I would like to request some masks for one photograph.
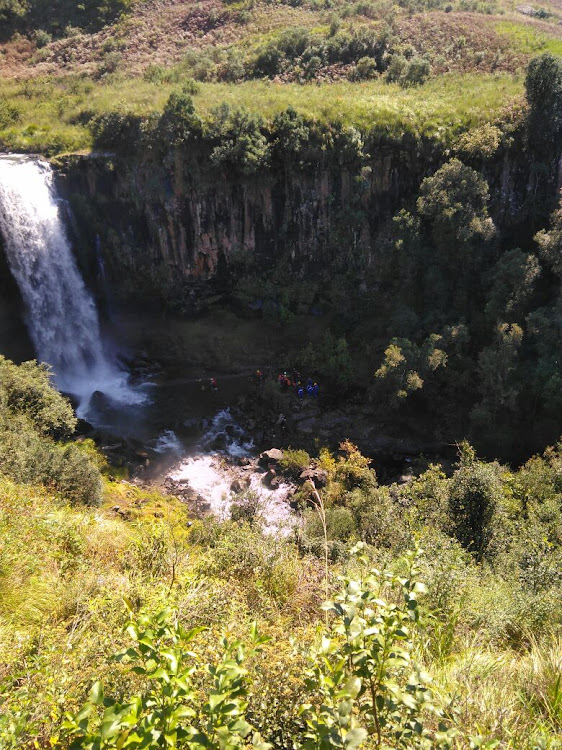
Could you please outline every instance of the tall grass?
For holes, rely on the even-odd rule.
[[[562,644],[559,637],[553,637],[551,642],[534,643],[527,652],[519,653],[512,651],[482,649],[475,640],[448,661],[433,671],[437,684],[448,687],[454,697],[460,724],[499,742],[501,748],[516,750],[533,750],[537,748],[560,748],[562,739],[562,700],[561,679],[562,671],[561,650]]]
[[[201,111],[208,112],[217,102],[225,101],[234,106],[241,105],[268,117],[290,106],[311,117],[329,121],[339,121],[367,130],[373,129],[381,134],[398,135],[409,132],[419,135],[437,135],[464,129],[491,119],[510,101],[522,93],[522,80],[519,76],[501,75],[451,74],[431,80],[421,87],[403,89],[397,84],[387,84],[383,79],[362,83],[343,82],[322,85],[278,84],[264,81],[248,82],[235,85],[209,83],[202,86],[196,102]]]
[[[552,36],[528,24],[505,21],[501,21],[496,24],[496,30],[499,34],[509,37],[510,45],[516,50],[529,55],[537,55],[545,52],[549,52],[555,55],[562,56],[562,35],[558,36]]]
[[[194,98],[198,111],[206,117],[223,101],[234,107],[243,106],[268,118],[290,106],[308,116],[326,121],[338,121],[385,136],[397,137],[409,132],[416,136],[435,136],[446,140],[458,132],[492,119],[510,102],[522,94],[523,86],[521,76],[505,75],[449,74],[431,80],[421,87],[407,89],[379,80],[362,83],[343,82],[319,85],[281,84],[263,81],[250,81],[237,84],[203,83]],[[58,79],[42,78],[19,82],[9,79],[0,79],[0,104],[7,103],[16,114],[13,122],[0,129],[0,147],[6,150],[54,154],[92,150],[92,138],[87,123],[91,116],[113,110],[143,114],[161,111],[168,97],[179,84],[164,83],[154,84],[142,79],[117,77],[95,82],[76,77]]]

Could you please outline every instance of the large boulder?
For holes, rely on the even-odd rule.
[[[266,467],[272,464],[276,464],[283,459],[284,455],[283,451],[278,449],[273,448],[260,454],[259,461],[259,465]]]
[[[316,487],[322,487],[326,485],[328,480],[328,475],[326,471],[322,469],[314,468],[308,468],[302,471],[299,477],[303,483],[307,481],[312,481]]]

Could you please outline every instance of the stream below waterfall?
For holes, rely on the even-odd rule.
[[[82,418],[82,435],[93,435],[110,457],[134,445],[142,459],[142,481],[164,481],[184,499],[189,494],[200,511],[210,512],[222,518],[228,517],[232,500],[243,495],[251,497],[269,530],[289,529],[293,522],[287,499],[292,487],[284,482],[271,489],[262,484],[263,473],[252,459],[253,441],[235,421],[229,407],[251,387],[247,377],[222,377],[219,389],[209,389],[209,377],[188,377],[171,380],[148,375],[132,379],[126,368],[120,364],[114,340],[103,335],[94,298],[81,277],[66,230],[64,216],[67,206],[57,195],[50,165],[33,157],[0,155],[0,231],[9,268],[19,288],[25,308],[25,321],[38,360],[51,365],[54,383],[74,400],[78,416]]]

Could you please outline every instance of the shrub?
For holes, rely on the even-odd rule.
[[[236,496],[230,506],[230,517],[233,522],[242,523],[247,523],[250,527],[258,525],[263,521],[263,502],[258,494],[250,491]]]
[[[408,65],[406,58],[401,55],[396,54],[391,57],[386,73],[386,80],[391,83],[400,81]]]
[[[331,542],[347,542],[356,537],[357,529],[353,512],[347,507],[335,506],[337,507],[328,507],[325,512],[327,539]],[[310,509],[305,515],[305,525],[304,530],[305,536],[312,540],[321,540],[324,536],[323,525],[316,511]]]
[[[498,475],[498,466],[494,464],[487,464],[477,461],[474,451],[468,443],[463,443],[460,448],[461,456],[459,465],[450,482],[448,502],[454,534],[464,547],[475,554],[478,559],[482,557],[491,539],[493,528],[492,521],[502,494],[502,485]]]
[[[122,703],[105,696],[100,682],[93,684],[87,703],[77,715],[67,714],[63,729],[71,748],[102,747],[109,749],[126,746],[132,750],[150,747],[215,747],[234,748],[247,746],[243,740],[253,732],[245,718],[248,692],[246,670],[242,666],[247,653],[241,642],[221,639],[220,653],[215,663],[194,663],[192,641],[204,628],[196,628],[186,631],[168,609],[154,616],[142,615],[134,617],[131,610],[126,630],[134,645],[116,655],[116,659],[132,665],[131,670],[143,680],[143,692]],[[201,695],[193,678],[196,670],[207,674],[205,695]],[[253,653],[268,639],[259,636],[254,625],[251,631]],[[263,742],[255,732],[250,745],[257,750],[270,750],[271,746]]]
[[[101,504],[101,477],[99,471],[86,454],[73,444],[59,445],[29,429],[24,420],[15,418],[0,421],[0,470],[17,481],[32,484],[42,484],[60,493],[65,499],[74,504],[97,505]]]
[[[406,88],[409,87],[421,85],[426,81],[430,74],[430,63],[426,58],[415,57],[407,63],[407,65],[399,81],[401,86]]]
[[[20,367],[0,355],[0,412],[5,418],[18,415],[25,416],[38,433],[56,438],[68,437],[74,432],[76,421],[71,405],[51,384],[49,367],[43,364],[39,365],[34,361],[24,362]]]
[[[310,465],[311,459],[308,453],[301,449],[294,449],[288,448],[283,451],[283,457],[279,462],[280,468],[285,472],[296,478],[300,475],[300,473]]]
[[[348,440],[341,442],[339,447],[340,453],[336,461],[335,474],[335,480],[343,485],[348,491],[356,487],[375,487],[377,483],[377,479],[375,471],[370,469],[371,459],[362,455],[358,448],[351,441]]]
[[[488,159],[494,156],[501,144],[502,132],[498,127],[489,123],[485,124],[472,129],[460,137],[457,144],[457,149],[460,154],[472,159]]]
[[[122,58],[121,53],[115,50],[107,52],[104,55],[102,61],[98,67],[97,74],[100,77],[114,73],[117,71],[121,63]]]
[[[90,121],[90,127],[96,147],[118,150],[127,153],[135,150],[141,137],[142,127],[145,121],[139,116],[132,113],[117,111],[110,111],[97,116]]]
[[[212,543],[212,557],[205,565],[206,572],[238,582],[248,597],[256,599],[256,588],[262,596],[270,597],[275,603],[286,604],[294,596],[299,586],[298,563],[294,546],[285,539],[262,534],[259,528],[243,524],[228,522],[215,529],[216,536]]]
[[[311,132],[309,125],[302,116],[293,107],[289,107],[284,111],[276,114],[273,120],[272,129],[273,140],[272,149],[273,154],[281,163],[294,162],[300,165],[304,163],[307,152],[310,148]]]
[[[362,487],[351,490],[341,500],[353,513],[359,538],[363,541],[378,548],[389,548],[398,549],[403,546],[404,539],[407,537],[405,520],[403,516],[403,509],[393,501],[389,487]]]
[[[196,113],[191,95],[185,90],[179,93],[172,93],[165,106],[159,124],[159,131],[163,140],[173,146],[181,145],[199,138],[202,133],[202,121]]]
[[[213,119],[208,128],[209,135],[217,143],[211,152],[210,161],[216,167],[228,167],[244,174],[251,174],[267,166],[269,161],[269,146],[265,137],[262,133],[263,121],[261,117],[252,114],[241,108],[232,110],[226,103],[213,111]]]
[[[365,80],[375,78],[378,73],[376,61],[372,58],[366,56],[359,59],[354,70],[354,77],[360,80]]]
[[[49,44],[52,40],[52,35],[48,32],[42,29],[37,29],[34,34],[34,39],[36,44],[39,49],[44,47]]]
[[[445,720],[445,713],[438,697],[431,691],[431,678],[412,657],[417,639],[416,624],[420,618],[419,598],[426,592],[425,586],[417,581],[417,558],[412,552],[405,559],[406,576],[399,577],[373,569],[360,579],[342,578],[340,591],[334,601],[324,605],[334,618],[333,625],[324,635],[321,647],[313,654],[311,666],[307,673],[307,686],[311,694],[309,704],[303,707],[302,713],[306,723],[304,748],[360,748],[371,734],[374,747],[411,748],[450,748],[453,735]]]
[[[218,74],[219,78],[228,82],[237,82],[241,80],[245,77],[246,69],[243,61],[237,52],[233,50],[228,55],[226,60],[221,67]]]
[[[8,101],[4,98],[0,96],[0,128],[5,128],[17,122],[21,119],[21,114],[17,106]]]
[[[18,481],[34,484],[41,484],[59,491],[70,503],[96,505],[101,502],[101,480],[99,470],[86,453],[73,444],[59,445],[53,439],[68,438],[75,430],[76,420],[72,408],[68,401],[51,386],[49,367],[32,362],[26,362],[19,366],[0,356],[0,470]]]
[[[305,29],[295,28],[284,32],[258,51],[251,67],[254,75],[272,77],[279,74],[289,72],[297,73],[303,69],[306,78],[313,78],[321,67],[340,63],[346,65],[361,63],[359,70],[369,78],[375,70],[379,72],[385,70],[387,50],[390,42],[390,34],[384,30],[380,35],[365,27],[351,32],[331,33],[326,36],[314,34]]]

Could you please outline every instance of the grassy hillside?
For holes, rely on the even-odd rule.
[[[92,148],[89,115],[115,109],[140,114],[161,111],[168,95],[193,79],[200,84],[195,106],[203,113],[225,101],[243,105],[267,117],[290,105],[308,115],[330,120],[339,119],[362,128],[375,126],[382,133],[399,133],[404,130],[425,135],[463,130],[497,116],[500,110],[518,100],[522,92],[522,73],[530,58],[546,50],[559,55],[562,43],[561,11],[553,2],[526,16],[506,3],[431,3],[431,10],[423,3],[405,2],[396,6],[383,2],[223,3],[218,0],[153,2],[149,0],[120,6],[113,22],[103,26],[109,11],[92,6],[83,30],[71,23],[38,28],[40,15],[30,12],[18,19],[14,36],[0,45],[0,143],[6,149],[58,153]],[[67,6],[62,2],[57,15],[63,18]],[[91,19],[97,12],[99,31]]]
[[[383,739],[393,730],[402,738],[396,748],[560,748],[562,740],[560,705],[560,558],[559,447],[514,472],[497,464],[480,463],[465,444],[453,476],[447,479],[438,466],[419,465],[409,483],[380,487],[368,461],[347,443],[336,456],[322,450],[316,464],[326,472],[327,483],[321,494],[324,512],[319,515],[307,484],[297,494],[304,524],[297,536],[276,538],[263,533],[254,497],[238,497],[236,521],[190,520],[184,505],[126,483],[104,480],[104,503],[98,508],[77,507],[39,485],[19,485],[0,475],[0,745],[4,748],[88,747],[99,733],[95,697],[79,728],[72,719],[87,699],[92,684],[103,683],[106,709],[132,696],[167,696],[171,706],[194,705],[194,723],[205,715],[205,696],[218,694],[207,668],[221,660],[220,635],[245,643],[247,672],[234,700],[252,726],[275,748],[305,748],[306,716],[327,722],[319,703],[343,700],[318,681],[343,644],[336,609],[329,615],[331,651],[321,656],[325,617],[320,607],[327,585],[330,596],[351,596],[354,586],[377,596],[367,620],[383,613],[386,598],[393,614],[382,631],[407,654],[407,666],[397,658],[382,663],[381,692],[418,682],[426,697],[394,698],[394,714],[382,703]],[[131,670],[140,630],[155,643],[154,657],[166,668],[172,652],[180,660],[175,670],[195,669],[186,676],[196,693],[189,699],[180,692],[171,700],[164,677]],[[403,591],[413,558],[407,551],[418,543],[424,548],[409,575],[427,585],[416,587],[415,602],[402,610]],[[311,459],[299,451],[287,453],[281,468],[291,476]],[[99,747],[112,748],[127,729],[118,722]],[[354,721],[361,727],[368,694],[354,698]],[[255,651],[250,633],[252,621],[267,640]],[[411,622],[407,631],[396,633],[390,623],[403,615]],[[421,722],[419,739],[406,729],[412,716]],[[187,644],[185,631],[195,627],[207,628]],[[375,735],[355,746],[382,748]],[[356,581],[344,595],[340,575]],[[360,538],[366,543],[359,558],[351,550]],[[328,580],[324,580],[324,548],[329,555]],[[197,747],[176,737],[174,748]],[[111,655],[128,648],[127,658]],[[321,516],[326,519],[326,541],[322,529]],[[224,676],[223,693],[232,689]]]
[[[348,441],[335,454],[323,448],[314,459],[302,451],[285,451],[277,472],[298,482],[292,499],[300,523],[287,535],[268,534],[254,493],[235,495],[230,520],[195,519],[180,501],[111,477],[104,460],[90,443],[72,444],[101,483],[95,496],[76,496],[75,487],[85,474],[85,463],[68,463],[64,476],[45,473],[45,457],[60,449],[74,427],[67,403],[49,385],[44,370],[30,363],[17,367],[3,360],[0,415],[4,429],[0,441],[0,746],[8,750],[24,748],[219,747],[304,749],[309,747],[398,748],[557,748],[561,747],[560,670],[562,519],[560,500],[561,445],[551,448],[514,472],[499,464],[479,462],[469,444],[459,445],[459,460],[447,477],[440,466],[418,462],[400,484],[380,485],[367,459]],[[322,489],[298,480],[303,467],[313,467]],[[15,468],[27,470],[27,481],[9,479]],[[9,434],[14,429],[21,438],[16,448]],[[335,597],[323,612],[322,600]],[[373,723],[373,696],[376,704],[376,729]]]

